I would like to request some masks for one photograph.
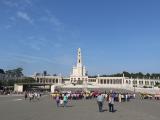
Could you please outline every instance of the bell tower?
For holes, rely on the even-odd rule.
[[[82,49],[78,48],[77,59],[77,67],[82,67],[82,61],[81,50]]]
[[[87,80],[88,76],[86,76],[86,69],[84,65],[83,67],[82,59],[82,55],[81,50],[82,49],[78,48],[77,55],[77,60],[76,67],[75,65],[72,69],[72,74],[70,75],[70,79],[71,83],[76,83],[78,81],[82,81]]]

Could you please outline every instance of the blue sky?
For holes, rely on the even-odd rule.
[[[0,0],[0,68],[7,69],[12,69],[18,67],[24,68],[24,73],[29,76],[35,72],[41,72],[46,69],[51,74],[55,73],[65,75],[69,75],[73,66],[76,62],[77,49],[80,47],[82,49],[83,61],[90,75],[101,74],[110,74],[124,71],[133,72],[138,72],[140,71],[145,73],[160,72],[160,17],[160,2],[157,0],[153,1],[149,0],[75,0]]]

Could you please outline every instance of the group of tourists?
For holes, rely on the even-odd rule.
[[[28,91],[30,92],[26,92],[24,93],[25,101],[28,97],[29,99],[30,102],[35,100],[39,100],[41,96],[42,95],[38,92]]]
[[[92,91],[78,91],[74,92],[68,91],[62,91],[60,92],[56,91],[55,93],[51,94],[51,98],[54,99],[55,99],[57,107],[66,107],[69,100],[80,100],[85,99],[83,100],[97,99],[98,109],[99,107],[99,112],[103,112],[103,105],[104,101],[107,101],[108,102],[109,112],[113,112],[115,111],[114,108],[114,102],[126,102],[131,101],[129,100],[135,98],[135,94],[127,93],[113,92],[111,91],[107,93],[108,92]]]
[[[97,97],[97,102],[99,110],[99,112],[103,112],[103,104],[105,100],[105,98],[106,100],[107,102],[107,99],[104,97],[106,96],[103,96],[100,92],[99,95]],[[109,94],[108,99],[109,112],[114,112],[114,94]]]
[[[68,99],[68,97],[66,93],[65,94],[61,94],[57,95],[55,99],[56,101],[57,107],[61,106],[66,107],[67,107]]]

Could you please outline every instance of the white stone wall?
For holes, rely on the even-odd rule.
[[[14,84],[14,91],[17,92],[23,92],[23,85]]]

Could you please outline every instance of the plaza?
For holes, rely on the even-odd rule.
[[[50,95],[43,95],[39,101],[35,101],[29,102],[29,100],[24,100],[24,96],[0,96],[0,116],[1,120],[91,120],[98,120],[96,119],[103,120],[109,119],[114,120],[159,120],[160,116],[159,112],[160,110],[160,101],[152,100],[140,100],[137,96],[137,98],[132,100],[129,102],[123,102],[121,103],[115,102],[115,110],[117,110],[113,113],[108,112],[108,104],[105,100],[104,103],[104,109],[103,107],[104,112],[100,113],[98,112],[98,108],[97,104],[96,99],[88,100],[73,100],[69,101],[68,106],[67,108],[61,107],[57,108],[56,105],[55,101],[48,96]]]

